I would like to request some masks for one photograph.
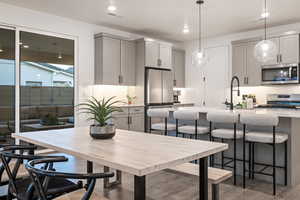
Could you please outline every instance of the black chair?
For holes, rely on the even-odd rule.
[[[92,173],[87,174],[67,173],[54,171],[50,169],[50,170],[45,169],[48,167],[37,168],[36,165],[53,166],[53,163],[62,162],[67,161],[67,158],[62,158],[58,157],[56,158],[47,158],[34,160],[30,161],[26,164],[26,168],[28,171],[36,189],[38,192],[39,200],[48,200],[55,199],[57,196],[50,191],[48,187],[48,181],[54,178],[67,179],[65,178],[72,179],[79,179],[83,180],[83,179],[87,180],[86,191],[81,192],[82,197],[81,200],[89,200],[92,196],[92,195],[97,179],[110,178],[114,176],[114,173],[98,173],[90,174]],[[80,199],[77,191],[66,194],[67,197],[62,196],[56,199]],[[101,200],[101,197],[93,195],[93,199]]]
[[[15,198],[19,200],[33,200],[38,199],[37,191],[36,191],[29,175],[19,178],[17,178],[19,169],[23,162],[32,160],[36,159],[49,158],[58,158],[65,159],[65,157],[59,156],[43,156],[31,155],[37,147],[30,145],[31,146],[19,145],[14,145],[12,146],[7,146],[0,149],[0,156],[4,167],[6,172],[9,179],[7,199],[10,200]],[[48,181],[48,187],[58,196],[63,194],[67,192],[71,192],[83,188],[82,182],[75,183],[69,180],[65,179],[59,179],[53,178]],[[55,170],[52,165],[45,165],[43,169]],[[9,164],[13,161],[13,166]]]

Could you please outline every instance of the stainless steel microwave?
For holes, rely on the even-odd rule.
[[[263,85],[272,84],[298,84],[299,82],[299,64],[279,64],[277,65],[268,65],[262,66],[262,83]]]

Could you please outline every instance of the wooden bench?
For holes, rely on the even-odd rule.
[[[215,200],[219,200],[219,184],[232,176],[232,172],[231,171],[215,168],[208,167],[208,180],[211,185],[212,183],[212,199]],[[175,167],[169,168],[169,170],[181,173],[195,176],[199,176],[199,167],[197,164],[189,163],[184,163],[186,164],[182,164]]]

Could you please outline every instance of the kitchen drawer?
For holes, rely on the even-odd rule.
[[[115,112],[111,115],[114,116],[122,116],[126,115],[126,117],[129,113],[129,109],[126,107],[124,108],[120,107],[121,111]]]
[[[133,107],[129,108],[129,113],[132,114],[144,114],[144,107]]]

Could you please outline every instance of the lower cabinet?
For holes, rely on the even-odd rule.
[[[138,131],[144,132],[144,107],[128,107],[130,108],[125,108],[121,109],[124,111],[113,115],[113,120],[116,127],[116,128],[125,130]]]

